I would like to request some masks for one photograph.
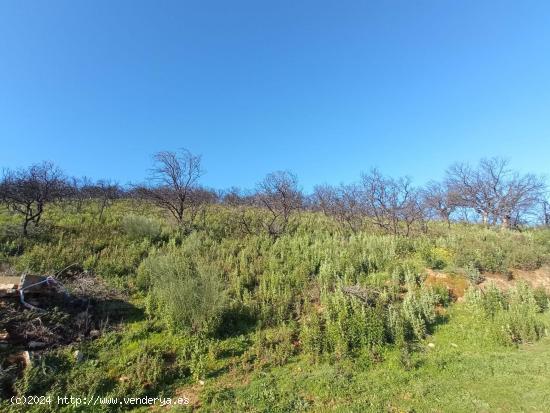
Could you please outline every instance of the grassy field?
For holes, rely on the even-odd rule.
[[[248,375],[238,370],[217,377],[207,384],[202,392],[201,406],[204,411],[330,411],[353,412],[378,411],[399,412],[544,412],[550,410],[550,398],[547,390],[550,383],[550,341],[546,338],[534,344],[524,344],[517,348],[498,345],[487,336],[487,330],[477,325],[476,318],[460,305],[449,316],[448,322],[442,325],[403,362],[403,354],[392,348],[383,353],[383,361],[372,364],[349,360],[333,363],[312,364],[309,360],[297,357],[282,367],[268,367]],[[428,347],[428,343],[433,343],[435,347]]]
[[[82,291],[95,297],[93,310],[84,324],[80,313],[61,308],[39,316],[1,306],[0,329],[14,329],[14,323],[35,323],[37,316],[45,329],[28,339],[45,341],[45,349],[33,352],[33,366],[17,373],[8,369],[10,354],[25,349],[25,343],[0,349],[2,410],[17,412],[151,410],[137,405],[49,405],[19,406],[9,403],[11,395],[92,397],[183,397],[190,403],[171,410],[278,412],[296,411],[469,412],[550,411],[550,355],[548,295],[537,283],[549,275],[550,230],[535,229],[519,232],[462,224],[447,226],[431,222],[427,232],[408,237],[389,236],[367,227],[355,235],[323,215],[305,212],[293,220],[287,232],[275,239],[262,232],[260,224],[254,236],[241,232],[239,225],[240,210],[214,205],[198,219],[192,231],[182,234],[157,210],[143,203],[121,201],[107,210],[99,220],[97,206],[91,202],[79,210],[67,203],[49,209],[43,223],[27,237],[20,236],[17,219],[3,211],[0,215],[0,263],[4,272],[53,274],[70,267],[58,276],[72,292]],[[483,277],[500,279],[498,288]],[[539,281],[529,284],[535,270]],[[252,212],[261,224],[261,212]]]

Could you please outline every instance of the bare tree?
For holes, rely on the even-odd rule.
[[[23,234],[28,236],[28,226],[31,222],[38,226],[41,219],[44,209],[47,204],[58,200],[65,196],[68,192],[68,187],[65,176],[60,169],[50,162],[41,162],[43,163],[33,165],[26,169],[12,170],[5,170],[0,184],[0,199],[5,202],[10,210],[23,216],[22,226]]]
[[[193,196],[198,187],[199,178],[203,175],[203,171],[201,167],[201,157],[193,154],[186,149],[182,149],[179,153],[167,151],[159,152],[154,155],[154,166],[151,172],[150,181],[149,185],[137,188],[137,192],[143,197],[151,201],[171,214],[182,229],[187,224],[192,224],[193,212],[196,208],[199,197]]]
[[[458,202],[457,195],[449,188],[444,184],[437,182],[430,182],[422,192],[423,205],[427,212],[430,216],[444,220],[450,228],[451,222],[451,216],[456,210],[458,206]]]
[[[502,226],[506,228],[516,227],[530,216],[536,214],[535,209],[541,203],[545,189],[545,184],[542,179],[532,174],[520,175],[517,173],[511,173],[504,185],[499,193],[495,214],[500,220]]]
[[[350,229],[354,233],[361,229],[364,219],[364,207],[361,202],[361,190],[356,184],[344,185],[343,184],[337,187],[333,187],[328,185],[316,186],[313,193],[314,204],[317,208],[327,215],[334,217],[342,227]]]
[[[240,188],[236,187],[232,187],[228,189],[220,191],[219,197],[224,204],[231,206],[235,206],[240,205],[244,203],[244,196]]]
[[[234,213],[233,217],[237,226],[246,234],[255,234],[262,225],[261,221],[255,212],[255,209],[258,205],[256,194],[252,191],[245,191],[236,187],[232,187],[222,193],[221,197],[223,204],[230,206],[233,213]]]
[[[203,226],[206,226],[206,206],[216,203],[218,199],[218,196],[215,191],[201,187],[195,187],[190,193],[188,199],[189,201],[187,211],[187,222],[192,223],[196,223],[199,217]]]
[[[550,204],[546,199],[542,201],[542,221],[543,225],[548,226],[550,225]]]
[[[477,168],[473,168],[466,164],[461,163],[455,164],[447,170],[446,185],[455,193],[459,206],[473,209],[481,218],[483,225],[500,223],[504,228],[519,224],[523,219],[533,212],[533,208],[540,203],[546,186],[543,179],[532,174],[521,175],[509,169],[509,162],[501,158],[481,159]]]
[[[98,221],[102,221],[105,210],[116,200],[122,197],[123,191],[119,184],[108,180],[99,180],[95,183],[87,183],[81,187],[81,191],[86,198],[97,200],[98,204],[98,216],[97,214]]]
[[[415,223],[419,223],[423,221],[424,216],[421,204],[418,190],[413,187],[410,178],[401,178],[397,179],[382,176],[378,170],[374,169],[368,174],[363,174],[362,179],[362,194],[366,212],[367,215],[375,225],[395,235],[400,234],[409,235]]]
[[[324,184],[326,185],[319,185],[315,186],[312,197],[311,202],[312,209],[323,212],[325,215],[330,216],[334,214],[335,205],[337,196],[336,188],[332,186]]]
[[[75,207],[76,212],[80,212],[85,201],[90,198],[89,194],[87,193],[86,188],[91,187],[92,183],[90,179],[86,177],[80,178],[74,177],[70,177],[68,181],[68,193],[67,197]]]
[[[489,216],[493,207],[493,201],[487,189],[486,185],[482,184],[483,180],[477,171],[473,170],[469,165],[462,163],[455,163],[446,171],[446,183],[447,187],[457,194],[458,200],[458,204],[462,207],[470,208],[480,215],[483,224],[488,224],[489,220]]]
[[[268,174],[257,186],[255,197],[256,204],[269,212],[269,217],[264,223],[265,228],[272,237],[277,237],[286,230],[290,218],[292,214],[301,208],[302,204],[302,195],[298,187],[297,177],[293,173],[286,171],[279,171]]]

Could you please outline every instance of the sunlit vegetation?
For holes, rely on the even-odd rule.
[[[372,188],[367,201],[351,197],[351,188],[318,188],[310,200],[298,191],[295,175],[283,172],[271,174],[250,194],[231,190],[216,200],[196,186],[175,188],[147,186],[118,193],[115,185],[77,185],[74,195],[48,199],[41,207],[40,218],[21,224],[21,214],[7,201],[0,207],[0,262],[6,271],[54,274],[66,281],[82,273],[102,279],[113,291],[122,291],[133,310],[124,320],[114,323],[107,312],[101,335],[44,349],[34,363],[15,378],[5,369],[9,349],[0,350],[2,397],[12,394],[27,395],[125,397],[186,395],[191,404],[182,410],[231,411],[545,411],[550,409],[546,394],[550,375],[548,330],[550,322],[548,292],[532,283],[513,280],[515,272],[544,269],[550,262],[550,229],[509,215],[508,206],[500,216],[495,209],[471,221],[455,215],[466,199],[457,200],[447,216],[431,217],[407,181],[384,178],[376,171],[363,177],[363,189]],[[3,400],[2,410],[48,412],[45,406],[14,406]],[[130,406],[70,407],[63,411],[116,411]],[[396,195],[380,206],[376,199],[383,187]],[[506,290],[487,281],[484,276],[497,274],[507,284]],[[173,182],[189,182],[177,170]],[[76,349],[83,354],[79,361],[73,357]],[[199,168],[191,171],[193,180],[199,176]],[[432,190],[431,195],[456,194]],[[195,157],[178,160],[200,162]],[[387,212],[376,216],[376,207]]]

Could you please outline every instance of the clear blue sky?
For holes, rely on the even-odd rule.
[[[0,167],[19,167],[48,158],[73,175],[115,178],[122,183],[145,179],[153,152],[185,147],[204,156],[205,184],[222,189],[233,185],[250,187],[270,170],[289,169],[297,173],[305,190],[316,184],[354,181],[361,171],[375,166],[392,175],[411,175],[417,183],[442,176],[444,169],[455,160],[474,161],[483,156],[505,156],[518,170],[550,173],[550,1],[530,1],[324,1],[320,0],[234,1],[0,0]]]

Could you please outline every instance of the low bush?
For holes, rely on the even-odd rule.
[[[256,334],[253,351],[257,361],[260,363],[271,363],[275,365],[284,365],[295,352],[296,329],[294,325],[287,323],[275,328],[264,330],[259,330]]]
[[[481,271],[485,271],[508,274],[510,270],[515,268],[519,269],[532,270],[540,267],[547,260],[548,252],[540,242],[534,237],[533,233],[520,233],[509,231],[497,231],[493,229],[479,228],[470,226],[459,231],[452,232],[447,241],[453,251],[455,266],[464,268],[471,264]]]
[[[476,285],[480,284],[483,280],[484,278],[481,274],[479,270],[473,263],[469,263],[465,268],[465,273],[467,278],[470,282],[472,285]]]
[[[85,269],[92,270],[96,273],[106,278],[112,278],[132,275],[136,272],[142,260],[148,255],[150,247],[150,242],[146,239],[139,242],[135,242],[129,245],[122,246],[114,245],[110,245],[103,249],[97,254],[89,256],[85,264]]]
[[[405,333],[417,339],[423,339],[429,331],[429,327],[436,321],[436,313],[435,308],[440,299],[436,293],[432,288],[415,288],[409,290],[404,297],[402,307],[402,313],[405,324]]]
[[[423,253],[423,257],[425,260],[428,267],[435,270],[441,270],[449,266],[453,259],[453,255],[448,249],[441,247],[433,246]]]
[[[132,240],[138,240],[147,239],[154,241],[160,239],[162,232],[161,224],[155,219],[136,215],[127,215],[122,219],[121,226],[125,234]]]
[[[474,287],[467,291],[466,298],[467,302],[475,309],[481,310],[481,314],[491,321],[497,334],[504,343],[513,344],[531,342],[537,340],[546,334],[546,323],[541,315],[544,310],[538,303],[535,291],[526,282],[521,282],[506,292],[501,291],[492,283],[485,291]]]
[[[217,269],[208,263],[197,262],[189,255],[179,252],[172,252],[167,254],[148,258],[144,261],[141,273],[147,273],[150,281],[148,312],[151,316],[157,316],[172,328],[181,328],[204,332],[213,332],[216,328],[226,301],[226,295],[224,291],[224,284]]]

